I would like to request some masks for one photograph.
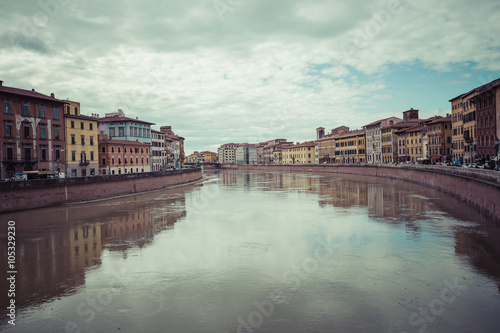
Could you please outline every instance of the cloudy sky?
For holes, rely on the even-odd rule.
[[[355,129],[378,119],[390,116],[401,116],[401,112],[412,107],[420,110],[421,118],[450,112],[449,99],[500,76],[500,2],[493,0],[373,0],[162,0],[126,0],[122,1],[94,0],[0,0],[0,78],[6,86],[31,89],[81,102],[83,114],[114,112],[121,107],[126,115],[157,123],[156,128],[170,124],[176,133],[186,138],[186,153],[196,150],[215,150],[219,145],[228,142],[257,142],[279,137],[295,142],[315,139],[315,129],[320,126],[330,129],[342,125]]]

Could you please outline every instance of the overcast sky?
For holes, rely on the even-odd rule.
[[[448,100],[475,87],[500,77],[500,2],[496,0],[390,0],[371,1],[351,0],[126,0],[122,1],[92,0],[0,0],[0,78],[6,86],[31,89],[80,102],[83,114],[114,112],[120,107],[129,116],[156,123],[156,128],[170,124],[176,133],[186,138],[185,149],[188,154],[196,150],[215,150],[219,145],[228,142],[258,142],[280,137],[295,141],[314,140],[316,128],[321,126],[329,130],[342,124],[354,129],[390,115],[401,117],[401,112],[412,107],[421,110],[421,117],[444,115],[451,110]]]

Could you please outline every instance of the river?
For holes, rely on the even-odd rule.
[[[476,210],[448,195],[432,189],[400,181],[368,177],[332,174],[224,171],[206,172],[201,184],[85,204],[53,207],[0,215],[1,231],[0,264],[1,308],[5,309],[15,300],[15,320],[3,310],[0,330],[10,332],[364,332],[498,332],[500,321],[500,229],[498,224],[480,215]],[[7,263],[7,221],[15,221],[15,296],[8,296],[10,285]]]

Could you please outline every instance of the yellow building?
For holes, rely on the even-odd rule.
[[[366,163],[366,136],[364,130],[358,130],[356,131],[352,131],[345,134],[340,135],[336,138],[335,145],[335,163]]]
[[[306,142],[294,145],[284,146],[282,149],[282,164],[313,164],[315,160],[315,145],[314,141]]]
[[[410,128],[405,131],[406,137],[405,136],[406,142],[406,148],[407,156],[409,156],[409,161],[416,163],[418,160],[423,158],[423,144],[422,139],[425,134],[426,130],[424,127],[417,126]]]
[[[80,103],[66,100],[64,108],[66,151],[66,173],[68,177],[81,177],[98,175],[99,166],[98,155],[98,118],[86,116],[80,114]]]
[[[462,163],[464,158],[464,149],[465,145],[464,136],[464,125],[463,120],[465,105],[462,95],[461,95],[451,100],[450,99],[452,111],[452,137],[453,161],[456,162]]]
[[[463,163],[472,163],[476,161],[477,153],[477,136],[476,129],[477,125],[476,116],[476,104],[470,101],[478,94],[478,88],[476,88],[467,93],[461,95],[461,99],[463,102],[463,136],[464,142]]]
[[[349,127],[341,126],[336,128],[332,129],[330,134],[325,135],[323,127],[317,128],[317,146],[316,153],[317,157],[315,162],[321,164],[328,164],[335,163],[335,140],[339,135],[344,134],[349,132]]]
[[[70,271],[76,273],[84,272],[85,268],[94,265],[99,265],[101,257],[102,250],[101,227],[99,223],[89,223],[91,224],[75,225],[69,228],[68,232],[69,234],[69,263]]]

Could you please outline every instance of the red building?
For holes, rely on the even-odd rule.
[[[500,102],[500,79],[499,79],[481,87],[479,93],[472,99],[476,106],[477,136],[478,153],[482,162],[492,160],[496,160],[497,151],[496,150],[496,140],[498,140],[497,125],[497,118],[499,115],[500,107],[496,104]]]
[[[41,170],[56,171],[65,171],[65,160],[64,147],[65,143],[63,114],[64,102],[55,98],[53,93],[49,96],[39,93],[34,90],[26,90],[4,86],[0,79],[0,179],[6,179],[12,177],[16,172]]]
[[[150,160],[150,145],[146,143],[142,143],[138,141],[116,140],[108,139],[108,136],[99,134],[99,169],[101,175],[110,174],[119,174],[149,172],[151,171]]]

